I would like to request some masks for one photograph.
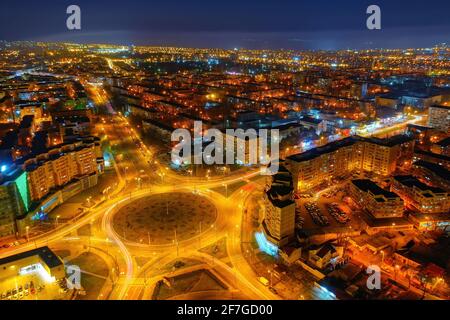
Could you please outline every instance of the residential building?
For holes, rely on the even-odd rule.
[[[12,236],[16,234],[17,231],[16,218],[24,214],[28,208],[29,204],[29,198],[27,190],[27,182],[26,175],[21,169],[16,169],[2,176],[0,180],[0,237]]]
[[[373,181],[366,179],[351,180],[349,191],[350,189],[350,194],[354,201],[367,211],[376,219],[383,218],[387,218],[402,217],[403,215],[404,202],[396,193],[382,189]]]
[[[74,144],[63,145],[57,148],[51,149],[47,152],[26,160],[23,165],[28,174],[28,181],[31,199],[33,201],[38,201],[50,193],[53,188],[64,186],[70,182],[75,178],[99,173],[98,169],[96,148],[94,144],[86,144],[79,142]]]
[[[429,108],[428,125],[429,127],[436,128],[442,131],[450,133],[450,106],[438,105],[434,105]]]
[[[314,245],[309,248],[308,257],[308,263],[319,269],[323,270],[330,265],[334,265],[343,255],[343,247],[336,246],[329,242],[319,245]]]
[[[273,185],[264,193],[265,213],[262,225],[264,234],[268,240],[279,247],[288,244],[295,236],[295,203],[293,200],[293,188],[291,187],[280,185]]]
[[[413,171],[413,175],[419,178],[424,180],[428,183],[432,185],[440,187],[447,191],[450,190],[450,171],[445,168],[445,167],[438,164],[426,161],[420,160],[415,162],[414,162],[412,167]]]
[[[327,125],[325,120],[313,118],[308,116],[305,116],[299,120],[299,124],[303,126],[308,129],[314,129],[314,130],[318,136],[319,135],[323,132],[327,131]]]
[[[407,205],[409,204],[418,210],[423,213],[438,213],[449,212],[450,208],[450,199],[448,193],[442,189],[426,185],[411,175],[407,175],[403,176],[394,176],[391,185],[391,190],[401,196],[401,197]]]
[[[383,176],[387,176],[393,173],[399,165],[403,165],[405,161],[409,162],[412,158],[414,143],[413,139],[404,135],[399,135],[387,139],[369,138],[365,138],[357,136],[345,138],[341,140],[330,143],[322,147],[315,148],[305,152],[287,157],[286,164],[293,176],[294,185],[295,191],[304,191],[337,177],[346,175],[353,171],[358,171],[362,170],[374,173]]]

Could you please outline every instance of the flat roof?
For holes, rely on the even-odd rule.
[[[269,199],[275,207],[282,208],[288,206],[295,203],[293,200],[289,199],[283,200],[284,199],[279,199],[279,197],[283,197],[288,195],[293,192],[293,188],[283,185],[272,185],[272,187],[266,192]]]
[[[379,145],[386,146],[390,147],[408,142],[413,140],[413,138],[403,134],[401,135],[396,135],[386,139],[374,138],[366,138],[359,136],[353,136],[347,137],[343,139],[329,143],[324,146],[314,148],[305,152],[289,156],[287,159],[297,162],[307,161],[315,158],[321,155],[333,152],[343,147],[350,146],[360,141],[372,143]]]
[[[395,135],[391,137],[385,139],[375,138],[376,137],[369,138],[365,138],[366,141],[374,143],[380,145],[387,146],[391,147],[397,145],[412,141],[414,140],[414,138],[407,135],[401,134],[397,135]]]
[[[430,152],[415,148],[414,151],[415,154],[423,155],[434,158],[439,159],[445,161],[450,161],[450,157],[442,154],[438,154],[436,153]]]
[[[387,198],[399,198],[399,197],[396,193],[383,189],[376,184],[376,183],[371,180],[367,179],[357,179],[351,181],[355,186],[362,190],[366,192],[370,191],[372,194],[377,195],[381,195]]]
[[[415,166],[419,166],[429,170],[440,177],[448,181],[450,181],[450,171],[442,166],[431,162],[420,160],[415,162],[414,163]]]
[[[319,124],[324,120],[314,118],[307,116],[305,116],[301,118],[300,121],[302,121],[315,124]]]
[[[431,108],[436,108],[448,110],[450,111],[450,106],[438,105],[432,105]]]
[[[423,183],[413,176],[411,175],[397,175],[399,176],[394,176],[394,179],[400,183],[410,188],[415,187],[421,190],[422,191],[430,191],[434,193],[446,193],[443,189],[426,185],[427,184]]]
[[[442,147],[446,147],[450,145],[450,137],[448,137],[438,142],[437,145],[438,145]]]
[[[42,247],[14,255],[1,259],[0,260],[0,265],[2,265],[10,263],[34,256],[38,255],[43,262],[50,268],[53,268],[64,264],[59,257],[51,250],[46,246]]]
[[[353,137],[348,137],[341,140],[336,141],[329,143],[325,146],[314,148],[305,152],[289,156],[287,159],[297,162],[299,162],[311,160],[324,154],[330,153],[335,151],[343,147],[350,146],[361,140],[362,138],[358,136]]]

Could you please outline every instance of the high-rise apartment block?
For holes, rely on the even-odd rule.
[[[434,105],[429,108],[428,126],[434,128],[438,129],[445,132],[450,133],[450,106],[438,105]]]
[[[367,138],[356,136],[333,142],[321,147],[315,148],[303,153],[293,155],[287,158],[286,165],[293,175],[294,187],[296,191],[304,191],[314,187],[333,178],[345,175],[353,171],[368,171],[383,176],[387,176],[394,172],[398,166],[403,164],[403,160],[412,158],[414,146],[414,142],[410,137],[403,135],[399,135],[387,139]]]

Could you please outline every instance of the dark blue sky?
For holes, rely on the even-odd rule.
[[[428,47],[443,42],[450,42],[450,0],[369,0],[297,0],[293,1],[237,0],[220,1],[188,0],[128,0],[124,1],[112,0],[24,0],[10,1],[0,3],[0,40],[25,40],[64,41],[88,43],[100,42],[104,43],[156,45],[170,45],[196,47],[218,47],[229,48],[240,47],[256,49],[263,48],[307,49],[380,48]],[[79,4],[82,12],[82,31],[70,31],[66,29],[66,7],[71,4]],[[370,31],[366,29],[366,7],[371,4],[380,5],[382,12],[382,31]]]

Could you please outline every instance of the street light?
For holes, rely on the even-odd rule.
[[[269,268],[268,272],[270,275],[270,287],[273,287],[273,273]]]
[[[91,198],[93,197],[89,196],[86,200],[89,208],[90,206],[91,208]]]
[[[225,195],[227,199],[228,197],[227,188],[229,186],[225,183],[223,184],[222,184],[225,188],[226,195]]]

